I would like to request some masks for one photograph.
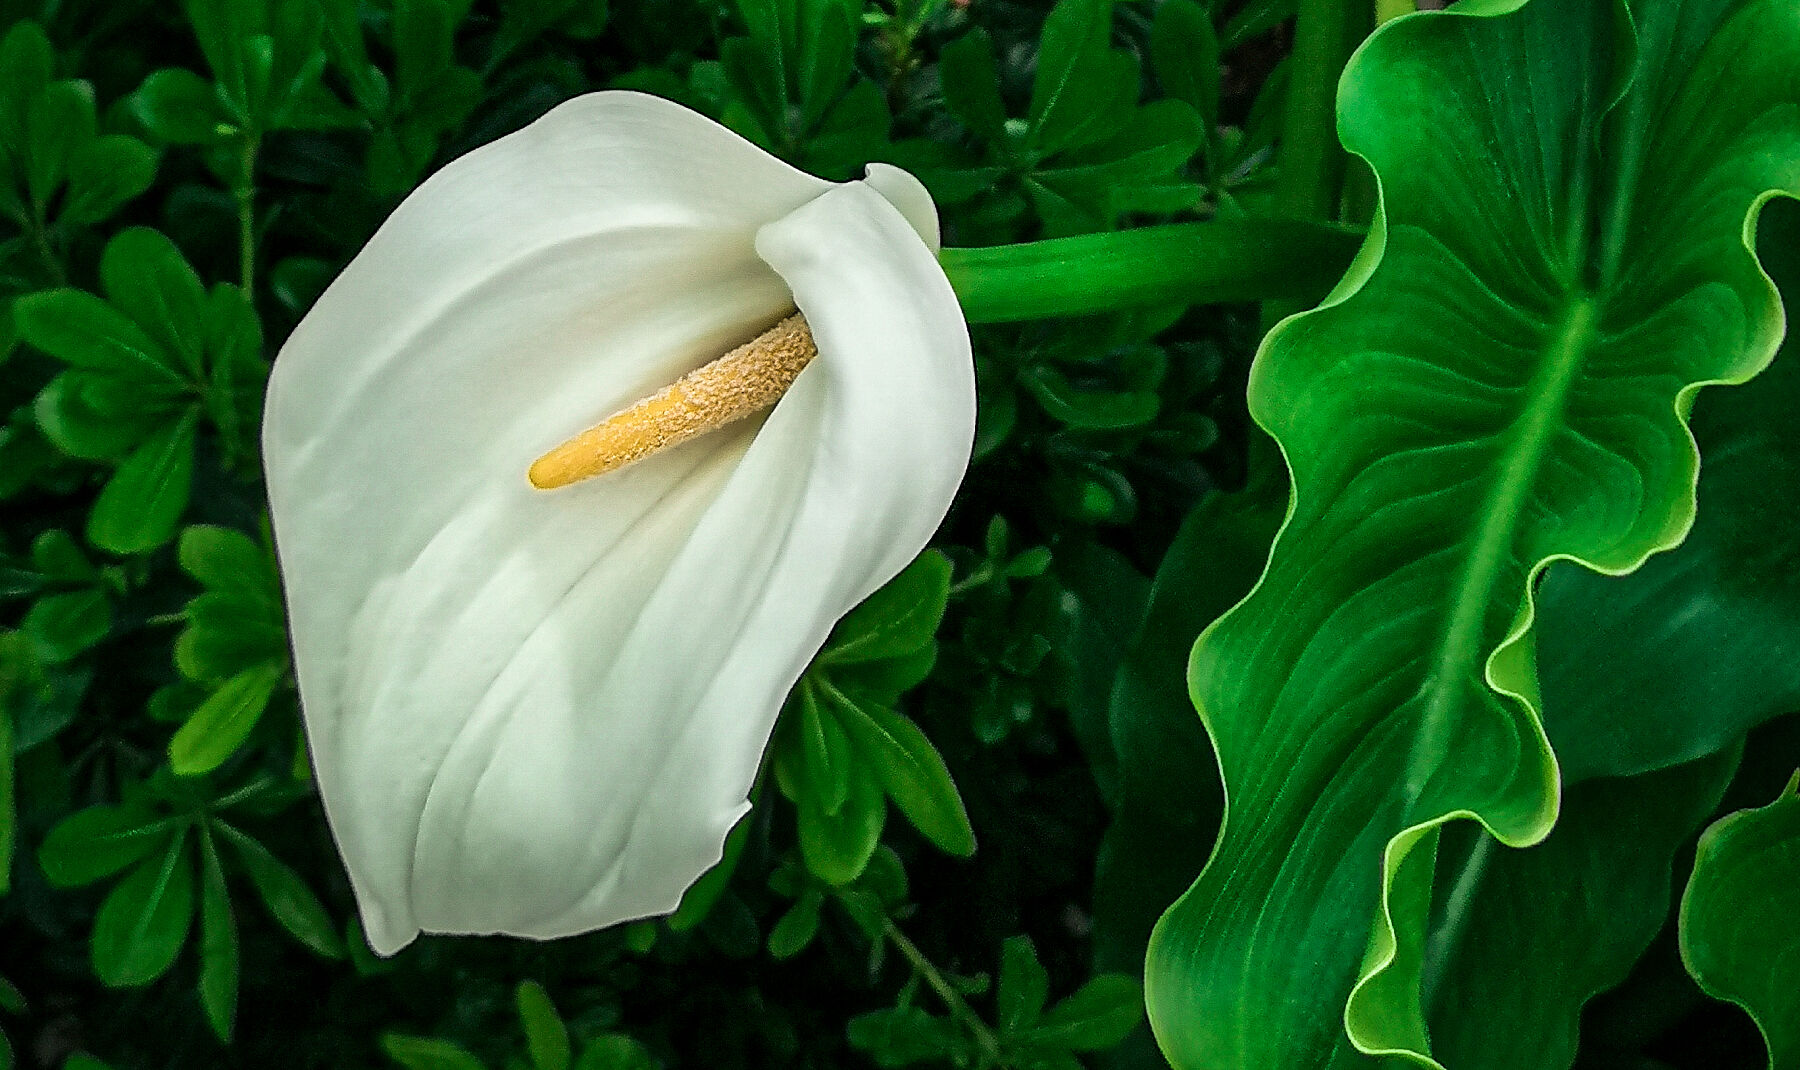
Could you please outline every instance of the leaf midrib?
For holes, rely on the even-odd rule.
[[[1494,476],[1480,508],[1480,524],[1452,592],[1450,619],[1434,651],[1425,714],[1410,758],[1404,788],[1409,804],[1418,799],[1450,739],[1454,710],[1464,673],[1485,656],[1481,648],[1487,612],[1512,550],[1524,510],[1550,447],[1562,428],[1567,398],[1585,360],[1597,331],[1600,303],[1586,291],[1570,290],[1541,350],[1538,366],[1526,386],[1527,405],[1505,432],[1506,441],[1494,464]]]

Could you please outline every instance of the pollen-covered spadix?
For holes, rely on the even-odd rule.
[[[935,257],[935,210],[914,178],[877,164],[865,181],[836,185],[801,174],[699,115],[642,94],[604,93],[571,100],[528,128],[456,160],[409,197],[320,299],[280,352],[270,384],[264,428],[265,461],[305,717],[318,783],[374,948],[392,954],[422,931],[556,937],[672,910],[689,883],[714,863],[745,802],[780,703],[836,620],[913,558],[943,517],[968,460],[974,421],[974,378],[964,319]],[[534,490],[525,474],[535,457],[773,325],[797,306],[819,350],[775,408],[607,475],[553,491]]]

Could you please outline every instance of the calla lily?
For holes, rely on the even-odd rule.
[[[939,525],[969,460],[975,385],[966,325],[937,259],[936,211],[921,184],[901,170],[873,164],[865,180],[836,185],[796,171],[704,117],[654,97],[612,91],[583,97],[445,167],[408,198],[324,294],[278,355],[268,393],[263,440],[276,541],[286,587],[303,711],[319,788],[373,948],[391,955],[422,931],[554,938],[672,910],[689,884],[715,863],[746,801],[781,703],[838,618],[904,567]],[[798,307],[818,352],[771,409],[582,483],[540,491],[525,476],[534,459],[782,320]]]

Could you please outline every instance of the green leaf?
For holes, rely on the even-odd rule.
[[[930,1060],[952,1061],[966,1046],[957,1026],[948,1020],[932,1016],[920,1008],[907,1006],[879,1010],[854,1017],[848,1024],[847,1037],[851,1046],[866,1052],[877,1065],[886,1068],[900,1067]]]
[[[89,516],[86,535],[94,546],[119,554],[136,553],[155,548],[172,538],[188,503],[191,488],[197,435],[198,411],[194,410],[170,423],[132,453],[103,488]]]
[[[1050,416],[1071,427],[1096,430],[1117,429],[1140,426],[1154,419],[1159,407],[1159,396],[1153,391],[1119,391],[1086,389],[1075,385],[1058,369],[1041,365],[1029,369],[1022,374],[1020,381]]]
[[[1037,1027],[1019,1033],[1014,1039],[1022,1044],[1077,1051],[1098,1051],[1118,1045],[1144,1018],[1143,987],[1134,977],[1117,974],[1102,974],[1091,979],[1076,992],[1049,1009]]]
[[[568,1070],[571,1059],[571,1048],[568,1030],[542,986],[533,980],[520,983],[516,991],[516,1003],[526,1035],[527,1047],[536,1070]]]
[[[90,225],[106,219],[127,202],[148,191],[157,172],[158,155],[154,149],[135,138],[122,135],[106,135],[94,139],[72,152],[67,165],[67,189],[58,217],[59,224]]]
[[[802,793],[795,801],[799,816],[798,829],[802,856],[809,871],[828,884],[842,886],[854,880],[863,872],[878,845],[887,812],[881,786],[871,772],[856,766],[851,769],[850,788],[844,804],[836,814],[826,814],[811,793]]]
[[[1048,998],[1049,978],[1029,937],[1015,935],[1004,940],[997,996],[997,1025],[1002,1034],[1015,1033],[1033,1025],[1039,1020]]]
[[[803,781],[815,804],[828,816],[836,816],[849,794],[850,771],[853,760],[849,741],[838,718],[822,709],[816,688],[803,683],[799,690],[798,718],[795,732],[800,752],[800,764]]]
[[[134,805],[88,807],[67,817],[52,828],[37,852],[39,865],[52,885],[66,888],[92,883],[122,870],[161,848],[176,832],[171,822]]]
[[[861,701],[829,687],[825,693],[867,766],[899,809],[924,836],[945,852],[966,858],[975,852],[974,834],[960,796],[940,754],[914,722],[880,706]]]
[[[437,1038],[413,1036],[386,1032],[380,1039],[381,1049],[393,1060],[409,1070],[484,1070],[483,1064],[464,1049],[452,1042]]]
[[[605,1034],[589,1040],[575,1066],[575,1070],[657,1070],[659,1065],[650,1052],[641,1044],[632,1038],[621,1034]]]
[[[22,152],[27,145],[26,114],[30,103],[42,93],[54,73],[54,50],[42,27],[32,20],[22,19],[14,25],[0,44],[0,148],[15,154]]]
[[[59,449],[73,457],[90,460],[115,461],[164,423],[167,418],[156,392],[133,380],[76,369],[59,374],[39,393],[33,404],[33,415],[40,431]]]
[[[1712,996],[1738,1004],[1757,1022],[1769,1049],[1769,1070],[1800,1068],[1800,959],[1795,956],[1796,917],[1800,917],[1800,773],[1796,773],[1780,796],[1766,807],[1736,812],[1714,823],[1700,839],[1693,874],[1680,904],[1679,937],[1682,960],[1699,985]]]
[[[800,953],[810,944],[817,933],[821,920],[822,898],[814,888],[809,888],[777,921],[770,931],[766,943],[767,950],[772,958],[779,960],[789,959]]]
[[[22,337],[32,345],[76,367],[101,371],[146,382],[182,386],[184,381],[176,361],[132,320],[104,300],[82,291],[63,289],[24,295],[13,306],[14,321]]]
[[[184,529],[178,547],[178,560],[182,570],[212,591],[226,592],[254,600],[273,603],[279,596],[277,574],[274,561],[269,553],[246,535],[234,529],[213,525],[195,525]]]
[[[199,994],[208,1022],[221,1041],[227,1043],[231,1040],[238,996],[239,974],[239,943],[223,869],[211,831],[202,826],[200,837],[201,899],[200,911],[201,927]]]
[[[34,603],[21,625],[21,630],[41,647],[48,662],[57,663],[69,661],[104,638],[111,628],[111,609],[105,592],[96,588],[47,596]]]
[[[1190,685],[1219,755],[1232,810],[1206,871],[1157,926],[1146,975],[1153,1023],[1176,1068],[1311,1065],[1349,1048],[1408,1051],[1425,1066],[1419,968],[1434,830],[1453,816],[1475,815],[1509,846],[1542,840],[1557,814],[1556,767],[1537,712],[1529,591],[1535,572],[1559,554],[1616,573],[1679,541],[1692,516],[1696,458],[1682,418],[1699,383],[1746,380],[1766,364],[1779,338],[1780,308],[1745,244],[1746,225],[1769,190],[1800,188],[1800,43],[1791,6],[1767,0],[1670,4],[1530,0],[1394,20],[1368,40],[1340,82],[1339,127],[1346,146],[1368,160],[1382,183],[1382,217],[1361,259],[1325,307],[1286,321],[1267,337],[1250,379],[1251,413],[1281,442],[1297,487],[1288,520],[1256,591],[1201,636],[1190,665]]]
[[[174,243],[160,232],[144,227],[132,227],[109,240],[100,263],[101,280],[111,303],[128,315],[154,339],[162,351],[176,355],[189,377],[198,380],[202,375],[202,356],[206,341],[207,297],[203,282]]]
[[[1626,577],[1606,577],[1559,562],[1548,570],[1536,594],[1541,616],[1538,662],[1549,732],[1567,783],[1598,775],[1628,775],[1685,762],[1727,747],[1757,724],[1800,707],[1800,420],[1800,339],[1790,332],[1776,361],[1750,384],[1700,394],[1691,423],[1703,456],[1695,526],[1681,546]],[[1759,223],[1759,250],[1789,309],[1800,307],[1800,205],[1784,200],[1768,204]]]
[[[95,138],[96,118],[92,87],[85,82],[61,81],[48,84],[29,104],[26,113],[27,151],[27,189],[39,205],[47,204],[66,176],[72,155]]]
[[[1201,116],[1204,129],[1210,132],[1218,124],[1220,83],[1220,47],[1210,16],[1204,8],[1190,0],[1169,0],[1158,8],[1151,27],[1150,56],[1158,81],[1168,96],[1185,102]]]
[[[186,828],[170,838],[164,851],[141,862],[103,901],[96,916],[91,945],[93,967],[101,981],[112,988],[145,985],[167,972],[186,940],[194,909],[194,871],[186,850]]]
[[[983,29],[976,28],[946,45],[940,52],[938,68],[946,107],[970,129],[991,143],[1005,144],[1007,111],[999,92],[999,80],[990,37]]]
[[[288,668],[284,660],[249,668],[230,678],[200,705],[173,736],[168,747],[169,766],[179,776],[198,776],[214,770],[241,747],[262,716]]]
[[[1434,1058],[1456,1070],[1566,1070],[1575,1060],[1581,1007],[1596,994],[1620,983],[1666,922],[1671,902],[1672,869],[1676,855],[1712,812],[1738,764],[1736,748],[1692,763],[1631,777],[1587,780],[1568,791],[1559,823],[1544,843],[1521,851],[1504,847],[1478,828],[1465,823],[1446,829],[1433,899],[1432,953],[1424,964],[1424,985],[1431,994],[1429,1028]]]
[[[1139,90],[1139,71],[1134,58],[1110,49],[1112,0],[1059,0],[1047,19],[1042,33],[1028,114],[1035,143],[1044,153],[1079,145],[1110,132],[1121,111],[1135,103]]]
[[[128,101],[132,112],[153,137],[170,144],[218,144],[229,136],[231,121],[222,107],[213,84],[188,70],[172,68],[152,72]]]
[[[1224,804],[1210,745],[1183,686],[1192,638],[1253,589],[1282,518],[1287,495],[1278,460],[1272,458],[1255,469],[1257,475],[1242,493],[1210,495],[1186,517],[1155,576],[1144,620],[1120,668],[1111,694],[1109,725],[1121,778],[1114,818],[1100,845],[1094,888],[1096,965],[1108,969],[1138,969],[1155,921],[1188,886],[1206,861]]]
[[[822,665],[846,665],[911,655],[932,641],[947,605],[951,574],[950,560],[941,553],[929,549],[840,621],[818,662]]]
[[[245,871],[269,912],[295,939],[322,957],[333,959],[343,958],[344,949],[334,924],[323,906],[298,874],[274,857],[261,843],[224,822],[214,821],[211,827],[236,850]]]

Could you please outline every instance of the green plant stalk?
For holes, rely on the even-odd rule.
[[[1313,302],[1329,291],[1351,262],[1363,238],[1359,230],[1317,222],[1261,219],[1182,223],[985,248],[945,248],[939,258],[970,323],[994,323],[1169,305],[1284,300]]]
[[[254,181],[256,159],[260,141],[254,134],[244,138],[239,157],[239,173],[231,191],[237,208],[239,249],[240,283],[247,297],[254,296],[255,244],[254,213],[255,186]]]
[[[886,919],[884,932],[888,939],[908,962],[917,976],[921,977],[947,1007],[953,1017],[964,1025],[981,1050],[982,1060],[978,1065],[985,1067],[1001,1065],[1002,1051],[996,1035],[916,945],[912,943],[891,919]]]
[[[1290,81],[1283,118],[1275,197],[1276,213],[1290,218],[1322,220],[1334,218],[1348,160],[1336,134],[1335,102],[1338,79],[1373,15],[1371,7],[1342,0],[1300,0],[1295,25]]]

